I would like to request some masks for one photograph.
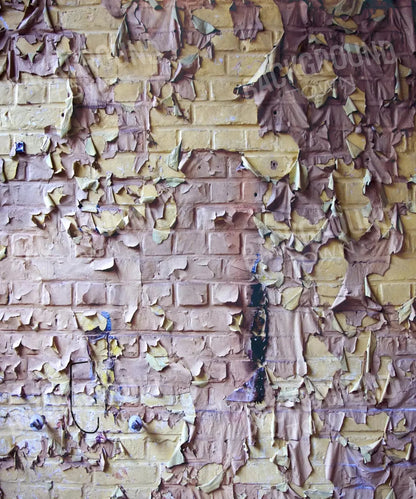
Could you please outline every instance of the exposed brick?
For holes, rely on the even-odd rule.
[[[391,304],[397,306],[401,305],[410,299],[411,295],[410,288],[410,284],[404,282],[398,283],[394,283],[390,282],[381,285],[381,303],[386,304],[390,303]]]
[[[211,103],[195,103],[194,108],[195,124],[200,125],[246,125],[255,124],[257,121],[257,110],[254,104],[247,102],[238,102],[233,103],[223,103],[219,108]]]
[[[7,282],[3,281],[1,282],[0,283],[0,303],[1,305],[5,305],[8,303],[9,297],[9,287]]]
[[[106,303],[106,288],[104,283],[99,283],[77,282],[75,286],[75,303],[78,305],[84,304],[87,305],[101,305]]]
[[[241,187],[240,182],[236,181],[220,181],[218,182],[212,182],[210,188],[211,186],[211,202],[216,203],[225,203],[236,202],[240,201],[241,195]]]
[[[42,303],[46,305],[55,305],[60,306],[71,305],[72,301],[72,288],[71,283],[65,282],[58,282],[54,283],[44,283],[42,290]]]
[[[172,251],[172,238],[170,237],[164,241],[160,244],[158,244],[153,240],[152,233],[145,233],[143,237],[142,246],[144,255],[170,255]]]
[[[200,182],[194,181],[190,181],[185,184],[179,185],[175,193],[175,199],[178,204],[188,204],[186,205],[209,203],[210,195],[209,197],[210,186],[210,182],[206,181]],[[190,205],[190,210],[192,207]]]
[[[225,102],[234,100],[235,98],[234,90],[237,85],[240,84],[240,79],[235,77],[231,79],[220,78],[214,79],[210,82],[211,101],[212,100],[216,102],[221,101]],[[227,133],[231,133],[233,130],[227,130]]]
[[[256,255],[259,253],[259,241],[260,235],[257,233],[253,231],[254,232],[249,232],[243,235],[243,254],[247,256],[251,256]]]
[[[60,20],[63,27],[67,29],[73,29],[77,30],[81,26],[88,28],[93,26],[97,30],[101,29],[104,31],[111,29],[118,29],[119,25],[119,21],[110,15],[110,14],[106,9],[101,6],[81,6],[77,5],[76,8],[73,8],[60,11]]]
[[[143,284],[143,305],[152,305],[156,303],[163,307],[166,306],[172,305],[172,289],[170,283],[152,283],[148,284]]]
[[[29,304],[40,303],[41,295],[41,284],[36,282],[24,281],[15,281],[11,283],[10,294],[10,304]]]
[[[213,40],[213,44],[216,50],[229,51],[238,50],[239,46],[239,42],[232,32],[225,29],[221,31],[221,36],[216,36]]]
[[[227,54],[227,72],[229,75],[242,77],[246,76],[250,77],[254,74],[264,61],[264,54],[246,53],[241,54]]]
[[[203,254],[207,253],[207,248],[206,235],[204,231],[188,231],[177,231],[174,236],[174,247],[175,253],[182,255],[193,254]]]
[[[108,283],[107,286],[107,293],[108,301],[111,305],[120,306],[139,302],[139,286],[135,286],[130,284],[124,283]]]
[[[219,283],[211,286],[212,300],[214,304],[218,305],[222,305],[227,303],[234,304],[238,302],[240,294],[239,290],[239,286],[236,284],[227,284]]]
[[[0,105],[11,105],[13,102],[13,86],[11,82],[1,82],[0,89]]]
[[[118,83],[115,87],[115,99],[120,102],[135,102],[142,91],[142,82],[126,82]]]
[[[61,118],[62,109],[58,107],[47,107],[39,105],[33,105],[31,106],[19,106],[11,108],[9,112],[9,119],[10,127],[16,130],[42,130],[46,127],[52,125],[59,129],[62,117]]]
[[[40,104],[45,102],[46,96],[46,91],[47,87],[40,82],[39,83],[29,84],[19,84],[17,88],[17,104]]]
[[[216,57],[212,60],[206,59],[208,58],[203,58],[199,72],[200,77],[212,76],[220,76],[225,74],[225,61],[223,55],[216,54]]]
[[[208,235],[209,252],[212,254],[238,254],[240,251],[240,237],[239,233],[229,232],[215,232]]]
[[[244,130],[216,130],[214,133],[214,138],[213,138],[215,149],[226,149],[232,151],[242,151],[246,149],[246,142]]]
[[[272,32],[268,31],[258,32],[255,40],[243,40],[241,43],[241,50],[245,52],[252,52],[256,51],[265,53],[270,51],[273,46],[273,36]]]
[[[234,485],[222,485],[219,493],[226,497],[268,495],[275,484],[284,481],[273,461],[276,450],[270,446],[270,430],[274,417],[281,442],[288,441],[292,468],[296,460],[294,446],[310,440],[313,472],[301,488],[329,491],[324,464],[332,431],[354,442],[374,442],[387,431],[387,414],[370,415],[354,405],[361,395],[352,391],[341,410],[355,413],[334,431],[331,408],[320,413],[325,438],[309,438],[308,430],[295,440],[281,436],[287,426],[281,418],[303,417],[308,395],[298,382],[304,369],[318,394],[325,396],[344,351],[349,365],[341,380],[348,393],[361,374],[373,319],[366,317],[358,331],[346,324],[346,335],[334,331],[320,305],[330,306],[340,290],[348,264],[345,241],[333,239],[319,248],[319,229],[292,211],[291,224],[276,221],[270,212],[264,216],[278,234],[313,238],[319,259],[313,270],[301,274],[305,287],[300,308],[288,313],[281,304],[282,289],[267,287],[269,330],[266,367],[277,377],[279,406],[248,404],[256,445],[248,441],[248,463],[239,462],[248,419],[241,405],[225,398],[251,378],[256,367],[250,359],[250,330],[257,308],[251,305],[254,279],[252,269],[259,254],[272,271],[284,270],[287,285],[291,285],[292,265],[305,254],[285,251],[286,241],[275,247],[259,235],[252,216],[265,210],[262,199],[270,183],[239,167],[242,154],[277,183],[288,174],[300,152],[292,132],[258,134],[260,117],[264,116],[262,132],[268,127],[269,116],[257,110],[256,99],[265,107],[272,94],[248,100],[234,94],[235,87],[250,80],[284,31],[278,4],[273,0],[257,2],[264,27],[252,40],[235,37],[229,0],[176,2],[183,31],[189,12],[212,23],[221,32],[212,37],[213,60],[205,49],[200,49],[201,68],[192,76],[197,98],[192,101],[175,94],[184,116],[175,116],[163,104],[173,91],[169,80],[177,69],[176,55],[158,53],[152,43],[128,42],[128,55],[124,47],[119,56],[111,55],[124,20],[112,5],[113,16],[100,0],[61,0],[47,8],[57,36],[65,29],[58,51],[68,44],[74,55],[54,75],[36,76],[29,72],[32,55],[36,70],[45,69],[43,58],[53,46],[32,44],[31,26],[18,33],[23,11],[5,8],[4,20],[30,55],[21,60],[25,70],[12,82],[6,70],[0,83],[0,154],[9,173],[17,166],[16,177],[0,184],[0,244],[7,246],[7,255],[0,263],[0,351],[2,355],[0,404],[4,416],[0,433],[0,454],[6,457],[15,444],[21,449],[24,472],[10,468],[0,471],[1,489],[6,497],[93,498],[114,497],[121,485],[127,497],[184,496],[183,480],[159,482],[180,438],[186,413],[189,418],[195,405],[196,425],[188,425],[193,440],[182,448],[187,463],[183,467],[192,480],[187,495],[200,496],[207,471],[230,461],[229,449],[235,449],[233,468],[239,468]],[[350,97],[367,118],[353,117],[362,129],[376,126],[368,145],[385,148],[381,154],[397,158],[400,180],[384,186],[387,202],[384,220],[374,222],[387,238],[394,203],[398,203],[406,242],[400,252],[390,258],[387,272],[367,277],[389,327],[377,322],[373,338],[378,345],[373,353],[380,396],[387,379],[390,359],[384,352],[392,352],[395,370],[410,373],[416,345],[405,322],[397,327],[397,308],[416,294],[416,268],[414,254],[416,247],[416,186],[409,180],[414,174],[416,135],[393,124],[395,138],[390,152],[389,126],[378,127],[367,120],[370,110],[384,121],[400,102],[401,113],[409,103],[399,98],[381,108],[374,96],[357,89]],[[339,159],[333,175],[338,209],[344,212],[350,245],[354,245],[372,224],[361,210],[369,200],[362,191],[364,170],[360,157],[348,165]],[[144,183],[156,184],[160,200],[146,206],[146,219],[136,212],[134,196],[122,205],[129,217],[128,226],[111,237],[97,234],[91,214],[81,211],[79,203],[88,200],[106,210],[121,208],[112,194]],[[68,413],[68,362],[88,359],[87,339],[93,344],[99,334],[80,332],[74,313],[85,310],[111,313],[113,342],[108,361],[105,334],[100,341],[93,362],[73,366],[74,418],[88,430],[101,418],[97,434],[83,434],[79,447],[79,431]],[[123,150],[106,159],[107,141],[115,139],[121,114],[139,117],[138,130],[139,146],[121,137]],[[182,155],[192,152],[182,169],[186,180],[175,188],[159,177],[168,155],[182,141]],[[171,194],[176,201],[177,219],[166,241],[159,245],[152,238],[154,223],[164,214],[164,202]],[[68,196],[52,211],[43,231],[31,222],[32,213],[45,212],[44,193],[61,184]],[[69,82],[74,93],[73,129],[64,137],[59,137]],[[150,348],[159,344],[167,350],[168,366],[157,372],[145,358]],[[66,170],[57,175],[46,162],[43,146],[45,135],[54,136],[49,148],[57,168],[63,164]],[[51,441],[52,432],[60,440],[64,415],[70,453],[62,460],[60,446]],[[33,413],[45,414],[49,429],[38,433],[28,429]],[[155,11],[148,2],[138,2],[136,15],[164,16],[170,5]],[[99,191],[80,189],[74,177],[100,177]],[[66,214],[74,217],[79,228],[69,237],[60,221]],[[93,271],[96,259],[116,259],[111,272]],[[128,429],[129,416],[139,414],[146,423],[140,433]],[[301,16],[291,16],[286,32],[303,30]],[[8,156],[13,143],[23,141],[27,155]],[[37,454],[51,443],[56,456],[37,462]],[[95,158],[85,152],[84,139],[91,134],[97,153]],[[243,313],[241,332],[230,330],[232,317]],[[179,49],[178,59],[199,51],[187,43]],[[305,94],[324,79],[310,73]],[[314,165],[309,181],[334,163]],[[291,396],[299,391],[300,405],[283,401],[287,389]],[[324,203],[332,194],[319,183],[317,194]],[[324,237],[338,232],[337,221],[331,218]],[[380,30],[390,35],[391,21],[387,17]],[[158,303],[165,315],[155,315],[150,305]],[[137,154],[149,158],[138,171]],[[196,386],[199,374],[207,377],[206,386]],[[383,497],[391,488],[374,483]],[[145,22],[146,36],[153,37],[153,26]],[[295,47],[284,46],[285,55],[294,55]],[[365,492],[349,487],[351,497]],[[302,197],[310,191],[299,190],[294,197]],[[105,439],[105,455],[97,442]],[[397,392],[397,375],[390,380]],[[101,99],[108,92],[108,102],[93,102]],[[271,161],[278,161],[278,168],[271,170]],[[307,300],[311,299],[315,308],[312,314]],[[155,74],[166,63],[165,74]],[[114,383],[109,370],[114,362]],[[82,63],[86,75],[77,74]],[[294,88],[293,96],[305,98]],[[319,216],[328,217],[318,205]]]
[[[181,130],[180,135],[182,142],[182,147],[185,149],[191,149],[200,148],[209,149],[211,146],[211,134],[208,130],[202,129],[193,129],[189,130]]]
[[[203,305],[207,304],[208,300],[208,292],[206,284],[200,284],[189,282],[179,283],[176,286],[177,301],[179,306],[188,306]]]
[[[140,463],[129,462],[131,463],[118,462],[116,461],[111,467],[107,473],[99,472],[95,472],[93,475],[93,480],[96,485],[107,485],[111,484],[115,485],[119,484],[121,480],[125,484],[152,485],[156,486],[159,482],[159,478],[160,472],[159,467],[155,464]]]

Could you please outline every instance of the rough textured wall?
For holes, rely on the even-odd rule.
[[[365,1],[242,1],[174,0],[29,2],[1,2],[0,61],[1,247],[0,487],[5,498],[130,497],[412,498],[416,495],[414,442],[415,417],[415,242],[416,230],[414,110],[416,51],[412,1]]]

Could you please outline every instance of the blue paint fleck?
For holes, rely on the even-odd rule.
[[[105,311],[102,311],[101,314],[103,317],[107,319],[107,321],[106,326],[104,331],[106,331],[107,332],[112,330],[112,325],[111,318],[109,313]]]
[[[257,253],[255,262],[254,263],[252,267],[251,271],[253,274],[256,273],[257,269],[257,266],[261,259],[260,255],[261,254]]]

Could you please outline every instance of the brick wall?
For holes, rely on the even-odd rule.
[[[302,11],[305,2],[260,1],[258,12],[249,1],[232,3],[244,29],[252,29],[258,16],[263,28],[244,37],[233,23],[229,0],[177,2],[178,23],[182,28],[182,46],[174,48],[171,10],[174,3],[166,1],[162,10],[140,0],[146,33],[125,12],[134,5],[82,0],[49,3],[39,2],[33,11],[18,2],[2,4],[1,20],[6,29],[1,45],[0,118],[1,195],[0,380],[0,483],[4,497],[66,498],[71,497],[377,497],[414,497],[413,407],[415,259],[414,117],[412,69],[416,67],[410,44],[398,36],[408,14],[408,4],[336,15],[330,13],[336,2],[313,3],[309,14]],[[356,108],[349,117],[359,150],[355,156],[344,144],[322,161],[322,131],[315,123],[309,143],[303,143],[293,122],[287,131],[268,129],[261,116],[261,89],[251,97],[233,89],[249,82],[274,46],[281,50],[282,73],[313,113],[350,99]],[[335,45],[340,32],[351,45],[391,39],[398,63],[386,67],[385,86],[395,82],[403,89],[371,94],[374,77],[361,66],[351,77],[334,67],[291,76],[292,39],[305,29],[305,15],[310,17],[306,35],[321,35],[322,46]],[[216,27],[215,36],[192,44],[192,14]],[[199,68],[187,69],[177,85],[170,81],[186,55],[199,54]],[[394,127],[374,114],[373,106],[390,109],[401,117]],[[388,160],[378,178],[372,166],[374,150]],[[380,31],[364,23],[386,14]],[[128,22],[132,42],[124,43],[122,23]],[[283,94],[283,113],[295,103],[290,95]],[[316,105],[328,80],[332,93]],[[39,431],[32,422],[37,414],[45,419]],[[134,416],[139,417],[144,427],[131,428]],[[353,87],[348,93],[341,88],[346,80]],[[280,98],[273,94],[268,102],[274,105]],[[386,180],[382,172],[397,168]],[[284,183],[289,204],[279,189]]]

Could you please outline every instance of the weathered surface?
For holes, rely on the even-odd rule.
[[[1,374],[0,483],[6,497],[103,497],[301,497],[414,498],[414,450],[415,260],[414,74],[416,67],[412,3],[345,1],[193,1],[155,0],[51,3],[39,0],[27,6],[16,1],[2,4],[0,107],[1,220],[0,247],[0,328]]]

